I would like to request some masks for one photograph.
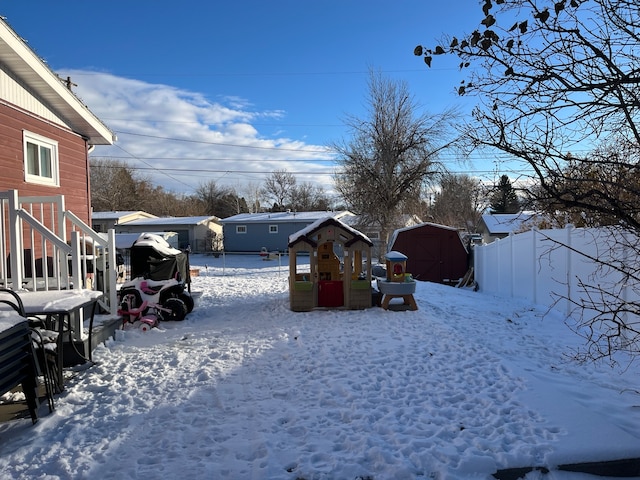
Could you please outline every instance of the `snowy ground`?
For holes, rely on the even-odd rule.
[[[79,373],[56,400],[56,411],[50,415],[43,405],[39,423],[22,420],[0,423],[0,479],[188,479],[485,479],[498,469],[537,466],[550,468],[567,463],[640,457],[640,395],[640,368],[635,364],[623,371],[603,366],[573,364],[567,357],[581,340],[567,330],[561,318],[525,303],[428,283],[419,283],[416,294],[419,311],[395,312],[374,308],[363,311],[319,311],[296,313],[289,310],[286,261],[264,261],[256,255],[220,258],[192,256],[191,265],[201,269],[192,289],[204,292],[195,310],[183,323],[165,323],[150,332],[119,331],[116,339],[94,351],[95,365]],[[534,471],[525,478],[579,479],[587,476],[553,471],[546,476]]]

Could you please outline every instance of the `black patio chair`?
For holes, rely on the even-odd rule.
[[[45,341],[39,329],[43,324],[42,320],[38,318],[30,318],[26,315],[23,303],[19,295],[15,291],[5,288],[0,288],[0,303],[8,305],[17,313],[28,321],[32,341],[35,346],[34,352],[37,362],[35,362],[36,372],[37,376],[42,376],[45,388],[45,393],[50,413],[55,409],[54,402],[53,393],[55,382],[50,366],[56,366],[55,357],[55,352],[47,352],[50,350],[45,347]]]

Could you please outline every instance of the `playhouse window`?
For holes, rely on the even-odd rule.
[[[273,233],[277,234],[278,232],[278,225],[269,225],[269,233]]]
[[[58,148],[58,143],[55,141],[30,132],[24,131],[23,136],[24,165],[25,177],[25,181],[32,183],[36,183],[57,186],[59,185]]]
[[[236,228],[236,233],[239,234],[245,234],[247,233],[247,229],[246,225],[237,225]]]
[[[294,271],[296,281],[312,281],[311,276],[310,263],[309,256],[308,252],[296,252],[295,255],[295,273]]]

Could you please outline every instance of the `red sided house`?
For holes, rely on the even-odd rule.
[[[93,272],[92,257],[95,246],[107,257],[107,244],[99,245],[105,240],[91,229],[91,211],[89,173],[89,153],[95,145],[111,145],[116,137],[70,89],[71,81],[59,78],[33,51],[4,20],[0,19],[0,177],[0,201],[2,206],[0,252],[0,283],[14,289],[86,288]]]
[[[388,250],[400,252],[408,257],[406,271],[418,280],[454,285],[464,276],[468,269],[468,253],[462,241],[458,230],[454,228],[431,223],[424,223],[396,230],[392,236]]]

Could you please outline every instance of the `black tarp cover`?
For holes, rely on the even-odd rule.
[[[134,243],[130,250],[131,274],[131,278],[142,277],[154,280],[167,280],[176,278],[176,274],[179,274],[179,278],[186,283],[190,283],[190,269],[189,265],[188,254],[173,248],[160,236],[151,234],[142,234]]]

